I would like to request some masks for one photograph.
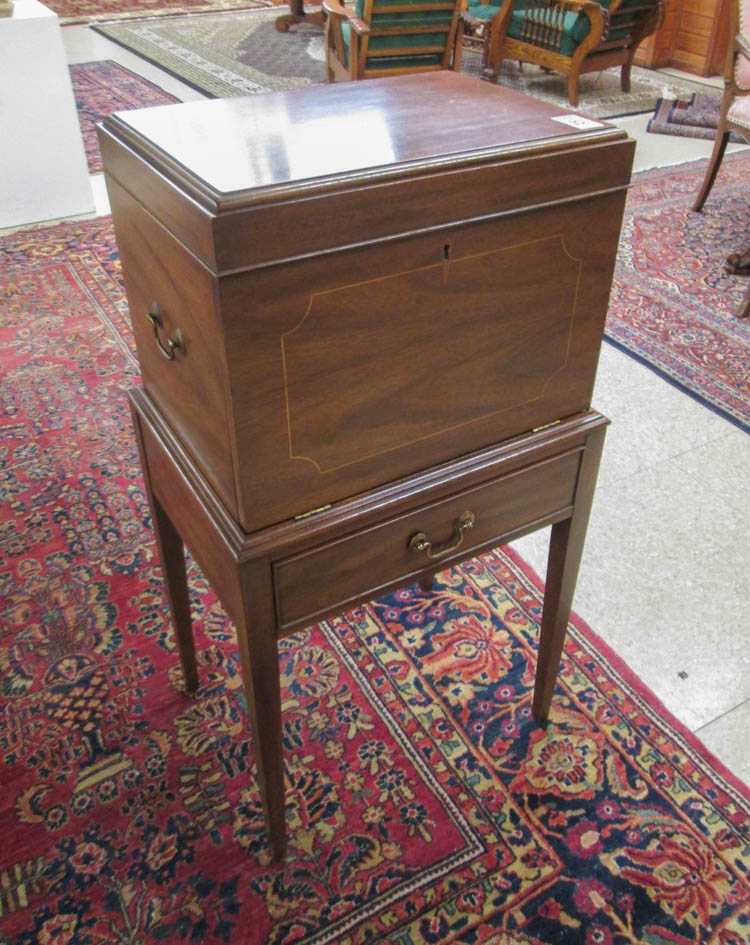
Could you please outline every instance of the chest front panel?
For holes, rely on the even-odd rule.
[[[467,225],[224,277],[220,282],[219,302],[224,328],[238,460],[238,498],[242,523],[248,530],[282,520],[589,408],[624,198],[616,193],[510,216],[497,221]]]

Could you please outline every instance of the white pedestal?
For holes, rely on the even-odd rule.
[[[0,83],[0,228],[91,212],[94,205],[78,119],[57,16],[36,0],[16,0],[13,15],[0,18],[0,49],[2,53],[2,73]]]

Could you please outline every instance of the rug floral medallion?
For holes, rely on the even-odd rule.
[[[541,596],[537,581],[511,551],[493,551],[441,575],[430,594],[411,586],[280,642],[289,851],[285,864],[273,865],[268,854],[233,628],[195,565],[189,571],[202,686],[193,697],[184,692],[124,392],[138,380],[111,223],[105,219],[18,232],[0,239],[0,807],[0,942],[4,945],[147,945],[161,943],[481,945],[745,945],[750,939],[750,794],[670,716],[580,620],[571,626],[549,727],[537,726],[530,711]]]

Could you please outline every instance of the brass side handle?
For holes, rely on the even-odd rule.
[[[449,542],[441,546],[434,546],[424,532],[419,532],[410,537],[408,548],[418,553],[425,553],[428,559],[435,561],[443,558],[455,551],[462,545],[465,532],[473,528],[476,520],[474,513],[467,511],[462,513],[454,525],[453,533]]]
[[[166,343],[162,342],[160,335],[160,330],[163,326],[162,314],[158,302],[152,302],[147,313],[147,317],[152,325],[154,338],[158,348],[161,353],[167,360],[171,361],[175,359],[175,351],[184,347],[181,333],[178,328],[175,332],[174,337],[166,339]]]

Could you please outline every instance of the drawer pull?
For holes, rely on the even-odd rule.
[[[409,549],[419,553],[424,552],[429,560],[439,560],[456,550],[462,545],[465,531],[469,530],[475,526],[475,514],[466,510],[455,523],[452,537],[449,543],[435,548],[425,533],[419,532],[413,535],[409,542]]]
[[[166,359],[171,361],[175,359],[175,350],[182,348],[182,341],[181,332],[177,328],[174,338],[168,338],[165,345],[161,339],[159,333],[162,323],[161,311],[158,302],[153,302],[150,307],[147,316],[152,325],[154,337],[158,348],[162,354]]]

